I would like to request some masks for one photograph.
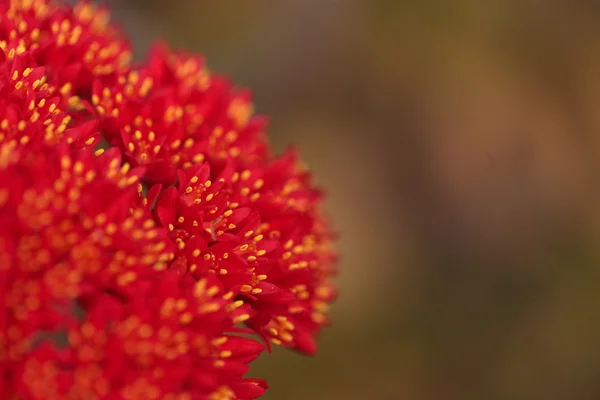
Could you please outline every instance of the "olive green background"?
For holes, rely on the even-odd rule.
[[[112,0],[115,16],[133,37],[139,58],[150,41],[162,36],[178,48],[205,53],[210,67],[253,89],[258,111],[271,116],[271,140],[278,149],[295,142],[329,194],[328,209],[341,233],[342,273],[338,280],[341,296],[333,309],[335,324],[321,335],[319,356],[310,358],[279,350],[256,361],[252,375],[269,379],[272,387],[265,399],[404,399],[409,400],[600,399],[600,206],[599,197],[600,179],[600,3],[591,1],[523,0],[400,1],[366,0],[151,0]]]

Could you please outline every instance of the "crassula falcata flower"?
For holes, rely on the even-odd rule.
[[[317,334],[329,322],[328,309],[336,294],[331,282],[337,264],[331,227],[322,210],[322,195],[293,149],[278,157],[271,152],[265,133],[267,118],[254,115],[251,94],[208,70],[203,58],[173,50],[163,43],[154,44],[145,62],[133,64],[130,45],[121,31],[110,23],[109,11],[86,0],[71,6],[48,0],[0,0],[0,398],[12,400],[202,400],[255,399],[266,391],[266,381],[246,377],[250,362],[274,344],[314,355]]]

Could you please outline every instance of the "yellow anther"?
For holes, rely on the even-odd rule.
[[[60,89],[61,94],[66,95],[70,92],[72,88],[72,84],[69,82],[68,82],[64,84]]]
[[[293,340],[293,336],[288,332],[282,332],[280,335],[281,339],[286,342],[291,342]]]
[[[94,220],[97,225],[103,225],[107,220],[107,216],[104,214],[98,214],[95,218]]]
[[[255,181],[253,185],[254,189],[258,190],[259,189],[264,185],[264,181],[263,179],[259,179]]]
[[[216,295],[219,291],[219,288],[216,286],[211,286],[207,291],[207,295],[211,297]]]
[[[139,72],[137,71],[131,71],[128,76],[128,81],[134,84],[135,84],[139,82]]]
[[[107,234],[111,235],[117,232],[117,227],[115,223],[110,223],[106,226],[105,230]]]
[[[220,305],[217,303],[207,303],[200,306],[199,311],[202,312],[206,313],[218,311],[220,309]]]
[[[249,319],[250,317],[250,315],[248,314],[244,314],[237,316],[233,318],[233,322],[236,324],[243,322]]]
[[[224,336],[218,338],[216,338],[211,341],[211,344],[217,347],[221,346],[222,345],[228,341],[228,338]]]
[[[125,163],[121,166],[120,171],[122,174],[126,174],[130,169],[131,165],[129,163]]]
[[[177,310],[182,311],[186,308],[188,304],[186,299],[178,299],[175,305],[177,309]]]
[[[81,174],[82,173],[84,169],[84,165],[83,162],[78,160],[79,161],[76,161],[73,167],[73,171],[77,174]]]
[[[187,324],[191,322],[193,318],[192,314],[189,312],[185,312],[187,313],[183,313],[180,318],[180,322],[183,324]]]

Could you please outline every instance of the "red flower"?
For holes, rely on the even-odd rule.
[[[123,399],[173,395],[199,398],[228,389],[241,398],[251,398],[263,392],[243,378],[248,363],[262,351],[263,346],[251,339],[228,335],[239,315],[249,315],[245,307],[230,302],[233,293],[225,293],[218,281],[209,277],[197,281],[190,276],[182,278],[175,270],[166,268],[173,255],[165,234],[142,209],[130,207],[136,195],[135,187],[141,170],[126,172],[116,151],[111,150],[96,158],[88,151],[72,157],[61,147],[47,158],[27,157],[27,149],[14,153],[13,145],[5,144],[1,150],[0,187],[0,253],[2,261],[0,276],[3,297],[0,323],[1,353],[5,395],[19,393],[29,399],[104,398],[111,394]],[[64,335],[69,339],[62,347],[54,341]]]
[[[82,115],[74,114],[69,112],[70,106],[67,99],[56,86],[48,83],[45,67],[36,64],[31,53],[27,52],[17,55],[11,51],[8,55],[0,49],[0,143],[5,142],[16,141],[21,145],[29,143],[46,143],[55,145],[64,141],[78,148],[95,146],[100,135],[96,132],[97,120],[85,120]]]
[[[328,320],[328,309],[336,294],[329,280],[335,274],[336,256],[332,246],[334,237],[321,210],[322,194],[291,150],[279,158],[272,155],[265,137],[266,118],[253,115],[250,92],[234,88],[227,79],[210,73],[200,57],[175,52],[160,44],[154,47],[147,62],[133,67],[128,43],[109,22],[108,12],[86,0],[71,8],[48,0],[11,0],[0,4],[0,394],[1,398],[40,399],[252,399],[263,395],[267,382],[244,377],[250,363],[265,347],[254,339],[238,336],[243,333],[310,354],[316,351],[315,337]]]
[[[267,146],[264,140],[265,118],[252,116],[251,98],[246,91],[233,90],[225,78],[211,75],[206,69],[202,59],[175,54],[163,45],[156,45],[151,52],[147,65],[124,72],[111,82],[96,80],[93,91],[92,102],[102,123],[102,129],[111,145],[121,148],[129,161],[136,165],[149,165],[149,170],[145,178],[150,183],[171,183],[175,180],[177,169],[185,169],[202,162],[209,157],[219,160],[230,158],[248,160],[264,157],[267,151]]]
[[[231,321],[224,309],[227,302],[217,288],[207,280],[192,282],[182,279],[173,271],[164,271],[144,282],[144,286],[129,303],[108,294],[98,296],[88,308],[86,318],[68,330],[68,348],[59,349],[48,346],[36,348],[20,365],[23,378],[23,392],[35,398],[79,398],[83,399],[102,398],[134,399],[185,398],[207,398],[228,389],[239,398],[254,398],[264,392],[264,383],[249,394],[246,385],[253,385],[254,380],[241,378],[247,370],[247,363],[257,357],[263,346],[253,340],[222,333],[231,329]],[[39,352],[48,353],[46,362],[52,366],[54,385],[40,384],[39,358],[44,355]],[[51,395],[47,391],[52,385],[56,387]]]
[[[88,95],[93,79],[109,77],[127,67],[132,59],[130,45],[115,27],[109,24],[110,16],[107,9],[95,6],[90,0],[80,2],[73,8],[48,0],[11,0],[0,5],[0,14],[6,17],[0,20],[0,47],[7,52],[19,54],[29,50],[39,65],[46,66],[51,82],[61,89],[64,94]]]
[[[200,164],[179,173],[176,186],[162,187],[158,185],[151,188],[145,201],[147,207],[151,208],[157,223],[169,229],[171,239],[177,246],[176,256],[171,266],[182,272],[188,272],[198,279],[213,275],[218,277],[226,289],[235,293],[237,300],[251,306],[256,315],[247,321],[248,325],[276,344],[282,344],[309,353],[315,353],[314,335],[327,321],[328,304],[336,297],[328,279],[334,274],[335,256],[331,244],[333,237],[319,211],[320,192],[311,188],[308,174],[297,169],[293,152],[280,159],[249,164],[253,169],[239,167],[242,161],[217,162]]]

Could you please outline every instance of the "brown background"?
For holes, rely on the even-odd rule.
[[[599,261],[600,189],[600,6],[595,1],[519,0],[404,1],[364,0],[112,0],[116,17],[133,37],[140,57],[151,39],[165,37],[176,47],[204,53],[211,67],[254,89],[258,111],[272,116],[271,140],[278,149],[295,142],[329,193],[328,208],[343,235],[340,245],[343,261],[339,285],[342,296],[334,308],[335,324],[322,335],[319,356],[311,359],[280,350],[259,359],[252,375],[269,378],[272,387],[265,399],[404,399],[409,400],[600,399],[600,265]]]

